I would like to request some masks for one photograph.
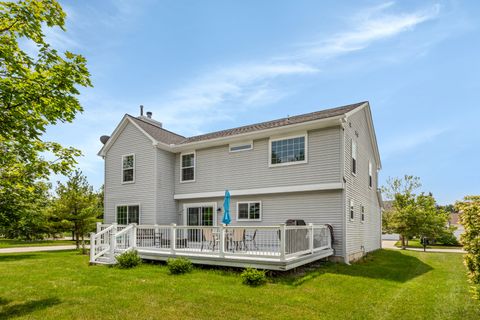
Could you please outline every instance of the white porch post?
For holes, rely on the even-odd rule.
[[[176,225],[174,222],[171,226],[171,234],[170,244],[171,254],[173,255],[175,254],[176,242]]]
[[[92,232],[90,234],[90,263],[92,263],[94,262],[95,248],[95,234],[96,233]]]
[[[113,227],[110,236],[110,259],[112,263],[115,261],[115,256],[116,242],[117,224],[118,223],[113,223]]]
[[[283,224],[280,224],[280,260],[284,261],[285,260],[286,248],[286,227],[285,223],[281,223]]]
[[[310,236],[309,241],[309,249],[311,253],[313,253],[314,245],[314,227],[312,223],[309,223],[309,232]]]
[[[159,229],[158,224],[154,224],[154,235],[153,244],[155,248],[157,245],[157,237],[159,237]],[[163,239],[159,239],[158,241],[159,241],[158,245],[161,249],[162,247],[162,243],[161,243]],[[165,240],[167,240],[166,238]]]
[[[101,222],[97,222],[96,225],[96,233],[100,232],[101,230],[101,225],[102,223]]]
[[[134,222],[133,227],[131,233],[132,243],[131,245],[134,250],[136,250],[137,244],[137,224],[135,223]]]
[[[225,226],[226,225],[222,224],[220,226],[220,236],[219,251],[220,257],[224,257],[225,255]]]

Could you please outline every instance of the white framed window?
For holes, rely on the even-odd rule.
[[[365,208],[362,204],[361,206],[361,222],[363,223],[365,220]]]
[[[355,216],[354,213],[354,200],[352,199],[350,199],[349,204],[349,217],[350,221],[353,221]]]
[[[308,145],[308,137],[306,132],[304,134],[292,136],[270,139],[269,144],[269,167],[307,163]]]
[[[195,152],[192,152],[188,153],[182,153],[180,156],[180,182],[194,182],[195,180],[195,172],[196,158],[196,154]]]
[[[123,155],[122,158],[122,183],[134,183],[135,181],[135,154],[129,154],[127,155]]]
[[[372,163],[373,162],[369,161],[368,166],[368,180],[369,178],[368,184],[371,189],[373,186],[373,176]]]
[[[352,174],[355,175],[356,175],[357,171],[357,143],[352,138],[351,143],[351,150],[352,166],[351,164]]]
[[[246,201],[242,202],[237,202],[237,221],[261,221],[262,210],[261,201]]]
[[[139,224],[140,212],[140,205],[138,204],[124,204],[120,205],[116,205],[116,219],[117,223],[121,225],[125,225],[133,223]]]
[[[244,142],[232,144],[229,145],[229,152],[238,152],[252,150],[253,148],[253,141],[246,141],[248,142]]]

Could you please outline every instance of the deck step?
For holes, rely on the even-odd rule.
[[[114,262],[112,262],[110,258],[106,257],[101,257],[97,258],[94,262],[91,263],[95,264],[112,265],[116,263]]]

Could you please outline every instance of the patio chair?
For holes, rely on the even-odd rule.
[[[209,228],[205,229],[202,229],[202,238],[201,251],[203,250],[204,244],[205,244],[212,247],[212,251],[215,251],[216,244],[218,240],[218,238],[216,234],[214,234],[213,229]]]
[[[258,245],[257,247],[256,240],[257,230],[255,230],[253,234],[254,235],[251,235],[245,234],[245,246],[248,251],[247,241],[248,242],[252,243],[254,248],[257,250],[258,250]]]
[[[237,229],[238,228],[234,228],[231,237],[231,241],[232,241],[234,246],[233,248],[234,250],[238,250],[243,246],[244,250],[246,248],[245,239],[245,229],[241,228]]]

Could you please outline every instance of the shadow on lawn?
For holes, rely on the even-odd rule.
[[[283,276],[277,277],[276,282],[297,286],[325,274],[335,274],[375,279],[380,279],[398,282],[406,282],[433,270],[432,267],[413,256],[408,255],[398,251],[388,250],[380,250],[370,254],[363,259],[349,266],[341,263],[327,263],[322,266],[314,265],[314,268],[306,266],[306,270],[297,270]]]
[[[21,254],[15,253],[9,254],[11,253],[7,254],[0,254],[0,262],[15,261],[27,259],[38,259],[39,257],[38,255],[34,254],[29,254],[31,253],[25,254]]]
[[[57,305],[61,303],[60,299],[56,298],[49,298],[31,301],[24,302],[19,304],[9,305],[9,301],[0,297],[0,319],[7,319],[22,316],[33,312],[38,310],[43,309]]]

